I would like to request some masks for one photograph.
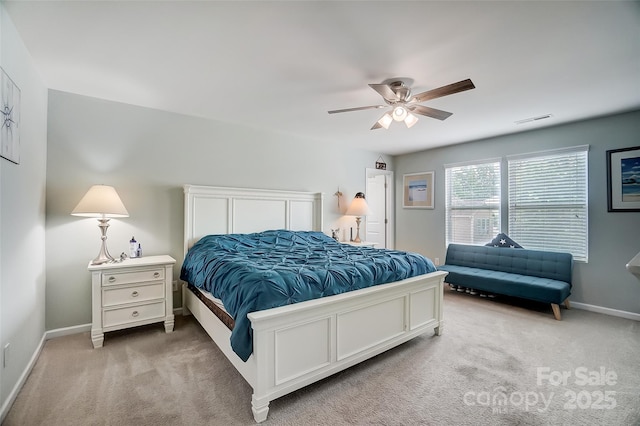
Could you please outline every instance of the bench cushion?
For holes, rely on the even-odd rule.
[[[549,252],[537,250],[519,249],[508,249],[495,247],[455,244],[449,244],[447,251],[445,264],[437,268],[450,273],[445,279],[448,283],[478,290],[518,297],[549,303],[560,304],[570,295],[571,290],[573,259],[570,253]]]
[[[522,249],[506,249],[495,247],[479,246],[456,244],[449,244],[447,251],[445,264],[492,270],[533,276],[555,280],[564,281],[570,284],[572,280],[572,255],[568,253],[550,252],[546,251]]]
[[[451,284],[504,295],[523,298],[541,302],[561,304],[570,294],[571,287],[567,282],[545,278],[506,272],[452,265],[442,265],[437,269],[450,272],[445,281]]]

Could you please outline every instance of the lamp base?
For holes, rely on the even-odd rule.
[[[359,230],[361,221],[361,217],[356,217],[356,220],[357,230],[355,239],[353,239],[353,242],[358,243],[362,242],[359,236]]]
[[[102,242],[100,251],[97,257],[92,260],[91,265],[98,265],[106,263],[114,262],[115,260],[108,251],[106,244],[106,240],[107,238],[106,233],[109,226],[109,218],[98,218],[99,224],[101,232],[101,236]]]
[[[100,265],[102,264],[115,262],[115,259],[107,253],[107,255],[106,256],[101,253],[98,256],[91,261],[91,265]]]

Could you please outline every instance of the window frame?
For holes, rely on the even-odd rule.
[[[589,144],[570,147],[506,156],[507,182],[507,207],[506,212],[508,235],[524,246],[536,250],[558,251],[571,252],[575,261],[588,263],[589,251],[589,217],[588,213],[589,207],[588,197],[589,193],[589,181],[588,177],[589,161]],[[537,203],[530,201],[517,207],[512,197],[513,192],[518,190],[512,184],[513,173],[518,173],[514,170],[515,163],[530,160],[538,162],[545,161],[561,160],[565,157],[573,156],[575,154],[584,155],[584,158],[579,159],[584,165],[584,169],[576,172],[573,177],[583,176],[584,180],[579,187],[585,191],[580,194],[582,201],[577,202],[578,196],[571,202],[549,203],[548,201],[551,196],[544,201]],[[521,215],[514,210],[523,211],[527,209],[543,211],[556,210],[563,207],[567,207],[585,215],[580,221],[571,222],[574,226],[579,227],[583,238],[573,239],[571,244],[562,247],[548,240],[544,246],[531,246],[532,242],[524,240],[524,236],[519,236],[517,232],[512,225],[516,217]],[[580,245],[580,251],[571,250],[575,245]],[[554,221],[546,221],[544,225],[552,226]],[[549,167],[545,172],[548,174],[553,167]],[[528,177],[535,176],[529,172]],[[571,161],[569,157],[563,161]],[[573,191],[577,190],[574,185]],[[544,216],[540,216],[544,221]]]
[[[455,243],[479,245],[475,237],[476,233],[478,219],[485,219],[495,223],[496,230],[499,232],[501,226],[502,214],[502,193],[503,189],[502,184],[503,171],[502,158],[489,158],[487,159],[449,164],[444,165],[445,171],[445,244]],[[450,182],[452,169],[479,167],[484,165],[492,165],[497,173],[497,177],[494,183],[497,188],[497,192],[498,200],[492,206],[468,205],[461,205],[451,208],[452,196],[451,192],[453,183]],[[469,234],[471,238],[464,241],[454,239],[454,232],[451,228],[455,217],[469,219]],[[474,217],[475,212],[486,210],[492,212],[489,217]],[[486,242],[489,242],[496,235],[490,235]],[[490,191],[495,191],[495,187]],[[468,215],[463,213],[468,211]],[[494,212],[497,217],[493,217]]]

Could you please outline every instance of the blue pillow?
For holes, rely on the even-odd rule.
[[[493,240],[484,246],[489,246],[505,248],[524,248],[514,241],[507,235],[503,233],[499,233]]]

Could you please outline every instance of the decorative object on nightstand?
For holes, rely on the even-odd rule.
[[[360,225],[361,221],[361,217],[371,214],[371,212],[366,202],[364,192],[357,192],[351,204],[347,210],[345,214],[347,215],[356,216],[356,220],[357,230],[356,236],[353,242],[360,243],[361,241],[359,234]]]
[[[136,241],[134,236],[133,235],[130,241],[130,252],[129,257],[131,258],[135,258],[142,257],[142,252],[141,245],[140,243]]]
[[[126,259],[119,263],[89,264],[88,268],[92,275],[92,318],[91,337],[94,348],[103,347],[104,333],[111,331],[159,322],[164,322],[165,332],[169,333],[173,331],[174,325],[172,284],[174,259],[166,255],[130,259]]]
[[[104,185],[93,185],[70,214],[74,216],[91,217],[97,217],[102,235],[102,242],[100,251],[97,257],[92,261],[92,265],[98,265],[110,262],[114,262],[114,258],[109,254],[106,244],[108,223],[111,218],[129,217],[128,212],[119,197],[116,191],[113,187]]]

